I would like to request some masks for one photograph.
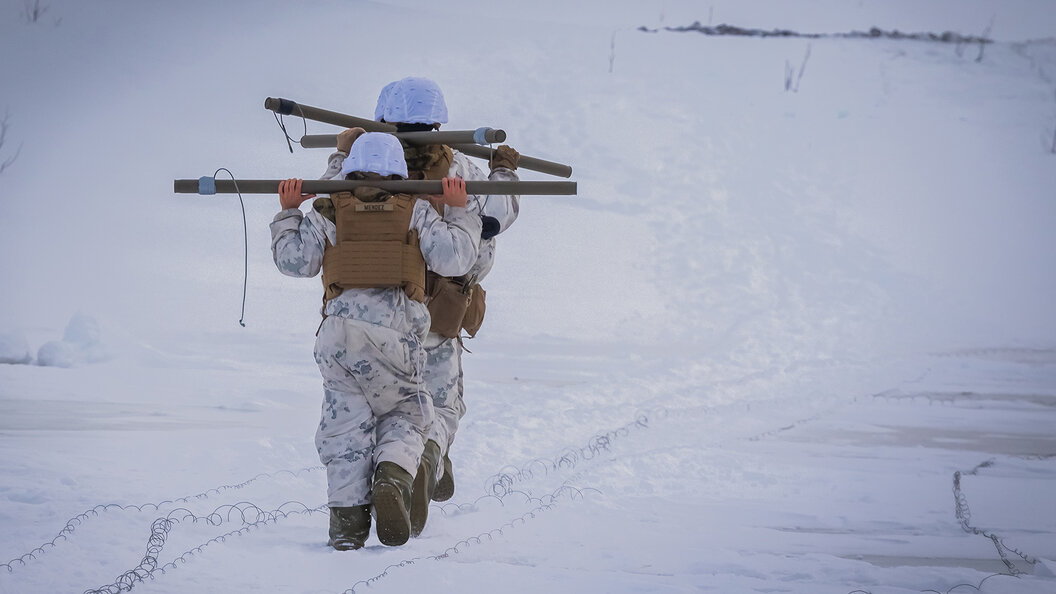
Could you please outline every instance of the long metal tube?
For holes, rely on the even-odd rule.
[[[457,131],[439,131],[405,132],[392,134],[409,146],[419,146],[437,144],[457,145],[474,143],[484,145],[504,142],[506,138],[506,132],[500,129],[482,128],[477,130]],[[332,133],[327,135],[304,135],[299,142],[303,148],[333,148],[337,146],[337,135]]]
[[[572,166],[528,156],[521,154],[518,161],[518,168],[522,168],[565,178],[572,177]],[[473,144],[457,144],[450,147],[470,156],[490,161],[494,149]]]
[[[441,180],[303,180],[302,192],[309,194],[325,194],[348,191],[361,186],[375,187],[389,191],[410,194],[430,194],[439,195],[443,193]],[[569,181],[466,181],[467,194],[480,195],[577,195],[577,183]],[[227,194],[239,193],[246,194],[277,194],[280,180],[256,180],[252,179],[232,180],[222,180],[207,177],[199,179],[174,179],[174,192],[207,195],[216,193]]]
[[[348,128],[360,127],[369,132],[386,132],[393,133],[397,131],[394,125],[299,104],[287,99],[268,97],[265,101],[264,105],[266,109],[273,111],[281,115],[292,115],[301,116],[307,119]]]
[[[265,108],[283,115],[294,115],[317,121],[347,128],[360,127],[367,131],[396,133],[396,127],[390,124],[299,104],[290,100],[270,97],[265,100]],[[568,178],[572,176],[572,168],[568,165],[527,156],[521,155],[517,167],[561,177]],[[473,157],[490,160],[494,149],[473,144],[452,144],[452,148]]]

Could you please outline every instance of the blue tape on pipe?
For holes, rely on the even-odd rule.
[[[481,145],[485,145],[489,144],[486,139],[486,133],[492,129],[485,127],[480,127],[474,131],[473,139],[476,144]]]
[[[215,178],[208,176],[199,177],[199,182],[198,195],[212,195],[216,194]]]

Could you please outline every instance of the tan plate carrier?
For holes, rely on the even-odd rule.
[[[392,195],[384,201],[374,202],[361,201],[346,191],[331,196],[334,206],[337,231],[337,243],[324,251],[322,279],[325,290],[324,300],[329,301],[346,289],[359,288],[402,287],[409,298],[424,303],[426,299],[425,288],[426,265],[420,249],[417,230],[409,230],[416,198],[408,195]]]

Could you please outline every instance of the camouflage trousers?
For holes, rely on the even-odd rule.
[[[457,339],[447,339],[435,333],[429,333],[424,344],[426,357],[425,366],[423,370],[423,380],[432,398],[432,402],[435,413],[435,420],[427,438],[436,441],[445,455],[452,443],[460,421],[466,411],[463,399],[463,377],[461,365],[462,349]]]
[[[315,358],[323,377],[324,399],[321,418],[315,440],[320,459],[327,469],[329,507],[349,507],[369,503],[373,471],[378,463],[385,461],[396,463],[413,476],[416,472],[427,436],[433,422],[432,400],[420,380],[424,354],[418,337],[382,326],[329,315],[320,327],[315,346]]]

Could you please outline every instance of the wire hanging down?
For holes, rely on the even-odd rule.
[[[242,195],[238,187],[238,182],[230,171],[225,168],[218,168],[214,173],[212,180],[215,188],[215,177],[221,171],[225,171],[231,178],[235,193],[238,195],[241,207],[244,230],[244,271],[243,292],[241,310],[239,322],[240,326],[245,327],[244,319],[248,280],[248,226],[246,220],[246,216],[244,203]],[[202,178],[203,180],[209,178]]]
[[[276,122],[285,136],[290,153],[293,153],[292,143],[296,143],[300,144],[300,142],[291,138],[287,130],[283,119],[279,112],[273,112]],[[307,120],[301,112],[301,116],[304,127],[304,131],[303,137],[307,136]]]

